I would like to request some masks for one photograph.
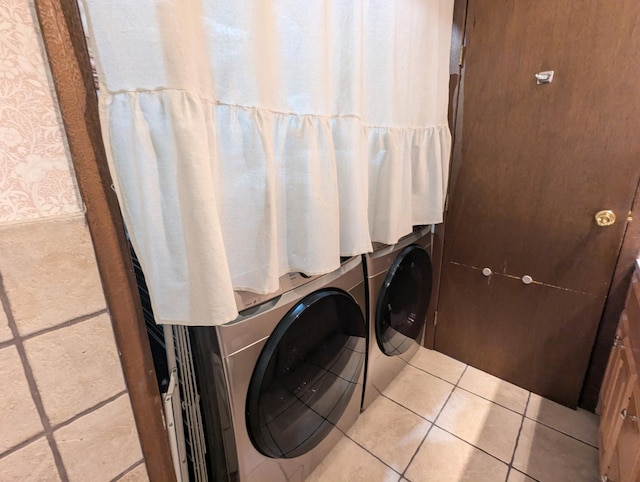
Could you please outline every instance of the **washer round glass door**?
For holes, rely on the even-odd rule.
[[[338,289],[325,289],[311,294],[294,306],[279,323],[265,344],[259,357],[249,385],[246,406],[246,420],[248,433],[253,444],[262,454],[274,458],[292,458],[304,454],[319,444],[338,422],[352,398],[364,364],[366,327],[362,310],[350,295]]]
[[[378,297],[375,321],[375,328],[377,343],[383,353],[390,356],[399,355],[407,351],[420,335],[425,322],[431,294],[432,284],[432,267],[429,255],[420,245],[410,245],[400,252],[394,261],[386,276]]]

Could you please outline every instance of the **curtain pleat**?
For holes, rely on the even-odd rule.
[[[291,271],[321,275],[339,267],[339,257],[371,251],[372,242],[394,243],[418,224],[441,223],[451,141],[447,121],[449,44],[453,0],[350,2],[326,1],[166,1],[84,0],[91,47],[99,71],[101,120],[112,174],[130,236],[146,275],[157,322],[214,326],[237,317],[233,289],[266,293],[277,290],[279,276]]]

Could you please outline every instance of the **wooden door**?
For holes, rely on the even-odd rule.
[[[466,49],[462,88],[463,101],[458,114],[435,341],[435,349],[563,404],[576,406],[640,172],[640,137],[638,126],[640,111],[640,3],[636,0],[535,0],[469,0],[465,34]],[[615,225],[598,227],[593,216],[600,210],[612,210],[617,218]],[[552,83],[537,85],[534,74],[554,70]],[[531,277],[530,285],[521,281],[524,275]],[[488,277],[483,272],[484,267],[492,271]]]

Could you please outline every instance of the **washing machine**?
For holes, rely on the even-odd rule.
[[[415,227],[413,233],[402,238],[394,245],[376,245],[373,252],[363,255],[363,260],[368,289],[368,350],[366,366],[366,377],[362,408],[366,409],[397,375],[417,352],[423,339],[432,287],[432,265],[431,261],[432,243],[431,227]]]
[[[226,464],[227,477],[218,473],[217,478],[253,482],[303,481],[322,460],[355,421],[360,413],[366,354],[365,286],[361,256],[343,261],[339,269],[329,274],[308,278],[296,272],[281,278],[279,292],[263,296],[247,293],[236,293],[240,314],[236,320],[218,327],[193,327],[191,335],[195,369],[199,381],[203,423],[208,442],[207,464],[212,465]],[[216,467],[209,467],[212,474],[216,475]]]

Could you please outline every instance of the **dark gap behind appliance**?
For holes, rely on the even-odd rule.
[[[145,324],[149,341],[159,389],[163,403],[164,413],[173,453],[179,459],[177,471],[179,475],[178,482],[194,481],[199,482],[229,480],[224,455],[220,450],[223,434],[218,434],[219,424],[212,423],[211,414],[206,412],[203,420],[203,409],[207,412],[212,410],[210,401],[201,399],[202,392],[208,400],[212,391],[217,390],[214,383],[202,385],[202,379],[197,378],[191,346],[193,333],[186,326],[172,325],[158,325],[155,321],[150,296],[141,265],[132,247],[130,246],[131,257],[140,297]]]

